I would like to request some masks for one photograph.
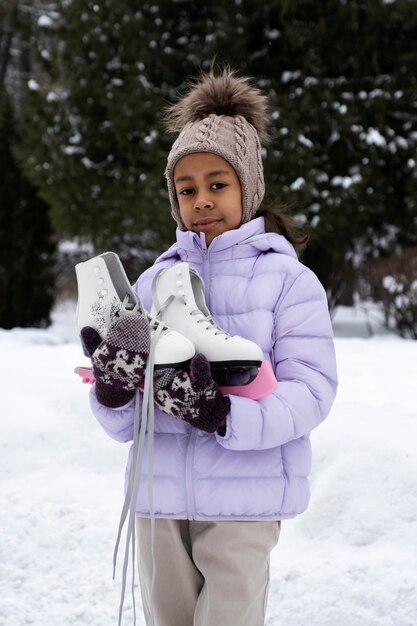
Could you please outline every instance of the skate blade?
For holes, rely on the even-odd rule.
[[[212,376],[216,383],[220,386],[244,386],[249,384],[255,380],[260,370],[261,362],[245,362],[245,363],[233,361],[227,362],[212,362],[211,360],[210,364]]]
[[[220,385],[220,389],[223,394],[227,395],[227,394],[245,397],[255,400],[260,400],[276,390],[278,383],[270,363],[265,360],[257,370],[258,374],[250,383],[242,385]]]

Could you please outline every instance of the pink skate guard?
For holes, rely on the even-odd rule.
[[[77,374],[82,378],[82,382],[85,384],[94,384],[95,382],[95,376],[94,376],[92,368],[88,367],[76,367],[73,372]]]
[[[257,376],[252,382],[246,385],[238,386],[228,386],[220,387],[223,394],[227,394],[250,398],[256,400],[260,399],[270,394],[277,388],[278,384],[269,361],[264,360]],[[82,378],[82,382],[88,384],[94,384],[95,378],[91,367],[76,367],[74,372]]]

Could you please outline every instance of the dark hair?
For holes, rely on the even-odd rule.
[[[293,206],[285,204],[274,204],[271,200],[267,199],[262,202],[254,217],[264,217],[265,225],[265,232],[274,232],[283,236],[292,244],[296,246],[301,246],[307,243],[309,239],[309,235],[305,226],[298,223],[293,213]]]

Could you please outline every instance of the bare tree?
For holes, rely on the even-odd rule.
[[[41,65],[40,61],[48,57],[45,29],[53,28],[59,16],[55,2],[49,2],[41,0],[0,0],[0,104],[6,89],[11,98],[17,115],[22,109],[28,89],[28,84],[34,86],[38,80],[41,81],[44,70]]]
[[[11,52],[13,39],[16,33],[17,28],[18,8],[17,3],[7,3],[2,0],[0,7],[0,105],[5,88],[5,84],[9,66],[12,58]]]

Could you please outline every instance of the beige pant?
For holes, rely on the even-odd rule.
[[[155,537],[154,550],[156,565],[156,574],[154,592],[154,611],[156,626],[264,626],[269,580],[269,555],[279,538],[280,522],[214,521],[199,521],[156,519],[155,524]],[[142,600],[147,625],[151,625],[150,612],[150,592],[152,569],[150,520],[137,517],[138,555]]]

